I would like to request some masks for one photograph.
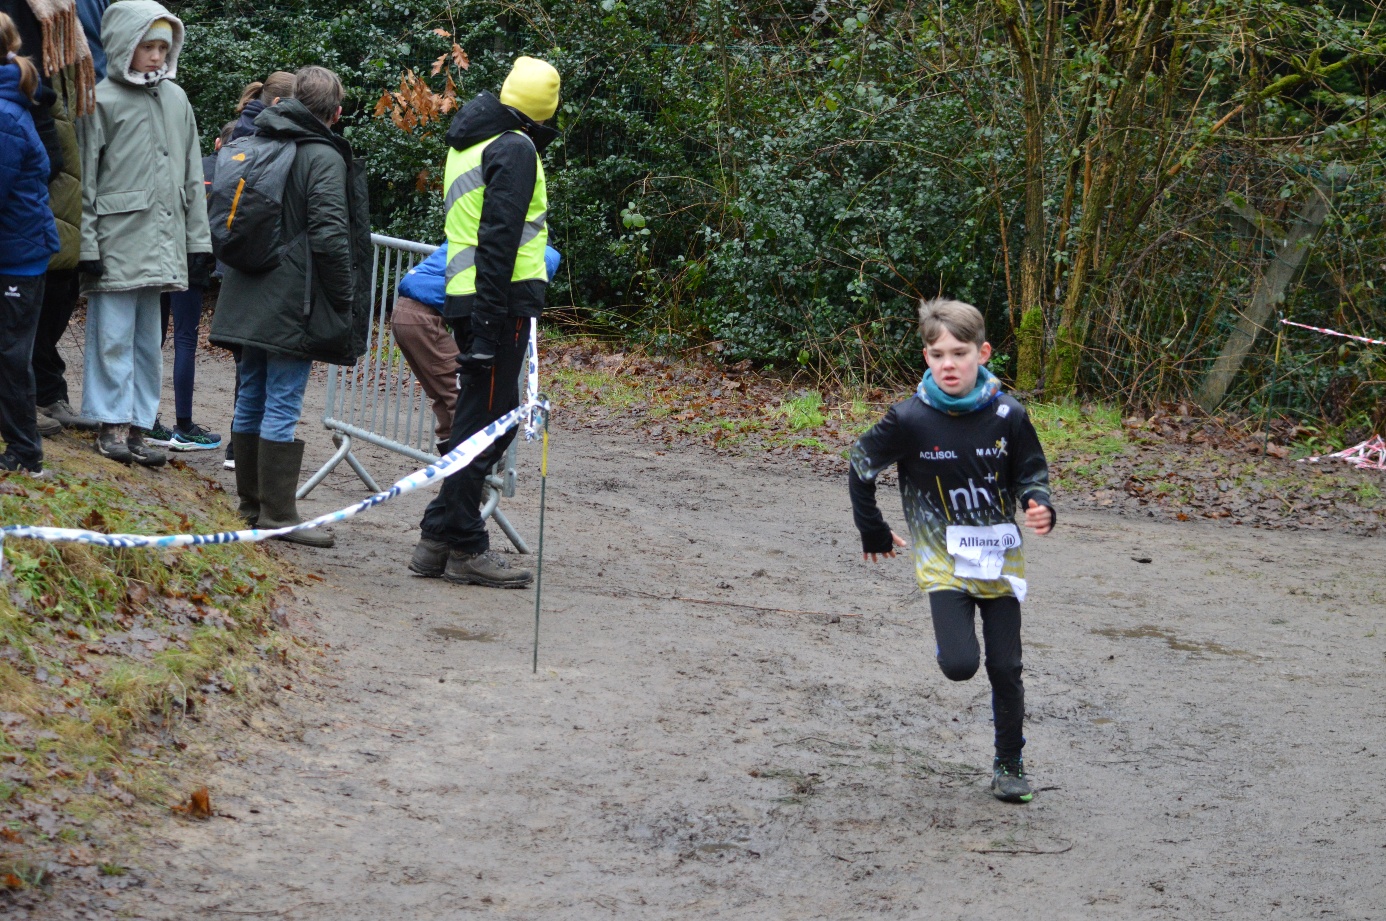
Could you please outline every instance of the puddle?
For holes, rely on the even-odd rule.
[[[1126,629],[1110,628],[1092,629],[1092,633],[1113,638],[1154,638],[1164,640],[1171,649],[1195,653],[1205,653],[1256,660],[1257,656],[1242,650],[1231,648],[1212,642],[1198,642],[1181,639],[1171,631],[1151,625],[1144,625],[1139,627]]]
[[[428,632],[449,640],[486,643],[493,642],[498,638],[495,634],[483,631],[474,631],[456,627],[435,627]]]

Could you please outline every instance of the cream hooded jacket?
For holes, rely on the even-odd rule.
[[[104,268],[101,278],[83,277],[85,291],[121,291],[154,286],[169,292],[188,288],[187,254],[212,252],[196,120],[184,91],[173,82],[185,35],[182,22],[154,0],[123,0],[108,7],[102,22],[102,40],[108,59],[107,77],[96,86],[96,114],[77,120],[82,163],[81,261],[99,260]],[[159,18],[172,22],[173,39],[164,69],[156,75],[134,74],[130,68],[135,50],[152,23]]]

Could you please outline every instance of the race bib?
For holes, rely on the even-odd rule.
[[[959,578],[994,580],[1001,578],[1005,559],[1005,551],[1021,547],[1020,531],[1014,523],[1007,523],[988,526],[949,525],[946,530],[947,552],[953,557],[954,573]]]

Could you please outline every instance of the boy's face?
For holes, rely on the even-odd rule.
[[[163,67],[169,51],[169,44],[160,39],[142,42],[136,47],[131,67],[137,73],[151,73],[157,71]]]
[[[927,365],[933,373],[935,383],[949,396],[961,396],[967,394],[975,387],[979,369],[991,357],[992,351],[990,344],[985,342],[979,347],[972,342],[961,342],[946,330],[935,341],[926,346],[924,353]]]

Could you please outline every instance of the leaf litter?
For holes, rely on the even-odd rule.
[[[1263,427],[1259,420],[1210,415],[1187,403],[1168,403],[1124,419],[1086,404],[1069,413],[1034,404],[1030,408],[1048,455],[1057,499],[1065,505],[1175,521],[1203,520],[1275,529],[1337,530],[1353,534],[1378,534],[1386,523],[1386,474],[1335,464],[1303,464],[1292,459],[1298,440],[1311,431],[1291,420],[1275,419]],[[830,478],[846,475],[846,453],[855,439],[909,391],[802,387],[795,379],[755,370],[749,361],[725,366],[697,354],[673,359],[611,349],[591,339],[561,339],[546,346],[545,365],[556,416],[565,425],[601,429],[625,428],[664,450],[697,445],[719,454],[761,455],[770,463],[796,462]]]

